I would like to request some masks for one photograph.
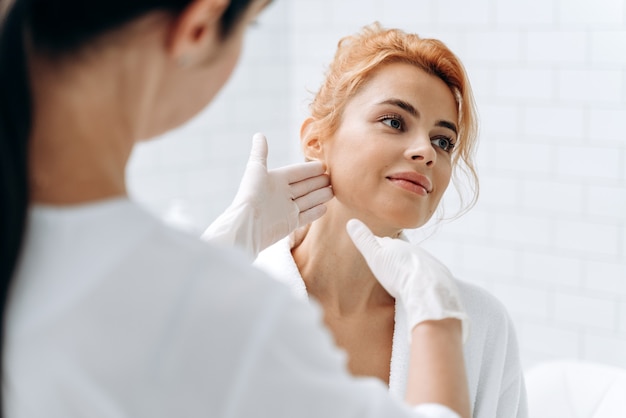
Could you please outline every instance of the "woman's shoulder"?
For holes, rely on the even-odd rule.
[[[475,394],[474,415],[478,417],[485,416],[525,416],[525,394],[523,384],[523,373],[515,328],[507,310],[503,303],[487,290],[475,284],[460,280],[458,282],[470,323],[469,337],[464,347],[467,376],[471,391]]]
[[[466,305],[466,308],[478,313],[486,314],[490,315],[494,314],[507,316],[508,314],[505,306],[498,298],[482,286],[461,279],[457,279],[457,284],[461,293],[463,301]]]
[[[470,319],[473,334],[479,334],[483,337],[487,337],[501,339],[506,339],[509,335],[514,333],[513,326],[508,310],[500,300],[486,289],[476,284],[463,280],[457,279],[457,283],[459,288],[464,306]]]

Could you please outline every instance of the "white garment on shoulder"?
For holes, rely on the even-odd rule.
[[[329,333],[322,327],[319,308],[295,300],[287,289],[252,269],[241,254],[222,250],[168,228],[126,198],[92,204],[61,208],[36,206],[30,210],[22,258],[15,276],[7,313],[3,388],[5,415],[13,418],[132,417],[351,417],[457,417],[450,409],[426,405],[412,409],[390,397],[377,379],[355,379],[347,374],[344,355],[333,347]]]
[[[459,280],[458,284],[462,297],[463,304],[471,321],[471,332],[464,346],[464,357],[468,380],[470,399],[474,418],[512,417],[523,418],[528,417],[526,394],[517,341],[514,328],[506,310],[500,302],[482,288]],[[308,300],[305,284],[291,253],[296,238],[289,236],[260,253],[254,264],[279,281],[288,285],[296,297]],[[396,307],[389,382],[389,391],[402,400],[406,391],[409,362],[409,349],[405,314],[403,309],[398,309],[397,302]]]

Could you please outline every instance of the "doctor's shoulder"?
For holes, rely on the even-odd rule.
[[[200,239],[188,233],[168,228],[159,228],[150,239],[150,249],[142,255],[146,264],[154,264],[153,268],[164,281],[172,279],[182,286],[200,292],[206,292],[206,296],[223,307],[228,300],[234,309],[252,308],[257,300],[262,301],[264,297],[277,293],[283,294],[286,289],[257,268],[254,268],[245,253],[236,249],[223,247]]]

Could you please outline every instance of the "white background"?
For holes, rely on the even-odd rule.
[[[626,367],[626,0],[276,0],[249,31],[240,67],[213,105],[185,127],[139,147],[134,154],[128,174],[131,193],[159,215],[200,231],[226,207],[233,197],[246,161],[251,137],[256,130],[266,132],[270,142],[270,167],[301,161],[298,132],[312,92],[317,89],[339,39],[374,21],[444,41],[463,60],[473,84],[482,127],[477,161],[482,191],[478,205],[466,216],[413,235],[427,247],[447,263],[457,277],[488,287],[507,306],[516,324],[525,368],[552,358],[582,359]],[[454,205],[456,195],[451,187],[445,201]]]

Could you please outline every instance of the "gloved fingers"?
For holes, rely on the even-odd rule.
[[[318,161],[313,161],[311,162],[298,163],[272,170],[272,172],[279,173],[281,177],[285,178],[288,184],[296,183],[309,178],[319,176],[325,173],[325,168],[324,164]]]
[[[370,260],[374,258],[376,254],[380,252],[382,248],[378,240],[364,223],[357,219],[350,219],[345,226],[348,234],[371,268]]]
[[[266,168],[267,163],[268,147],[266,137],[261,133],[257,133],[253,135],[252,147],[250,152],[248,164],[259,164]]]
[[[289,184],[290,194],[294,200],[311,193],[317,190],[327,188],[330,184],[330,180],[327,174],[322,174],[317,176],[308,178],[304,180]]]
[[[304,226],[316,220],[326,213],[327,207],[321,204],[304,211],[300,212],[298,219],[298,226]]]
[[[305,195],[300,197],[293,200],[297,206],[300,213],[308,210],[324,203],[331,199],[334,196],[330,187],[324,187],[315,190]]]

